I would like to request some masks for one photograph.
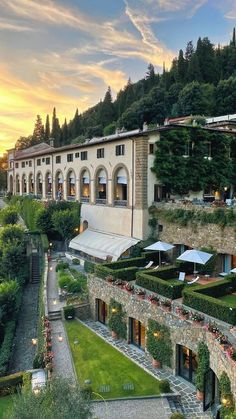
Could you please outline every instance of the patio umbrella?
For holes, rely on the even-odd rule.
[[[167,251],[175,247],[175,246],[172,245],[161,241],[158,241],[149,246],[143,249],[146,250],[159,251],[159,266],[161,263],[161,251]]]
[[[194,274],[196,270],[196,264],[200,264],[205,265],[206,263],[213,255],[209,253],[194,249],[190,250],[188,250],[178,257],[177,260],[185,261],[194,263]]]
[[[236,268],[234,268],[229,271],[232,273],[236,273]]]

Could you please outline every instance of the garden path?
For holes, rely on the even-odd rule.
[[[17,323],[16,331],[13,343],[13,351],[12,356],[9,367],[9,372],[12,373],[19,371],[24,371],[33,368],[33,360],[35,355],[36,349],[32,344],[32,338],[37,338],[38,314],[38,303],[39,283],[29,283],[24,287],[22,301]]]
[[[76,375],[74,369],[74,367],[67,337],[62,319],[51,320],[52,334],[52,348],[54,355],[54,374],[59,376],[60,375],[69,379],[72,383],[76,382]],[[57,311],[62,309],[66,302],[60,302],[59,299],[57,279],[56,270],[56,259],[52,259],[49,263],[49,268],[47,292],[48,298],[48,306],[49,312]]]

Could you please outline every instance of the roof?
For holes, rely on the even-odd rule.
[[[71,240],[69,244],[69,248],[79,251],[83,252],[91,256],[95,257],[99,259],[106,260],[109,256],[115,262],[125,251],[139,242],[139,240],[129,237],[107,233],[102,232],[97,230],[90,229],[86,229],[85,231],[77,236]]]
[[[16,150],[15,154],[15,158],[16,160],[19,159],[26,158],[24,157],[45,153],[49,153],[56,149],[53,148],[55,147],[52,147],[46,143],[43,142],[30,147],[29,148],[20,150]]]

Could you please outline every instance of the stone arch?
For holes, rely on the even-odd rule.
[[[28,186],[29,194],[34,194],[34,176],[32,172],[31,172],[28,177]]]
[[[11,173],[9,176],[8,191],[9,192],[12,194],[13,194],[13,176]]]
[[[66,177],[66,184],[67,198],[70,199],[75,199],[76,193],[76,177],[74,169],[70,168],[67,172]]]
[[[89,169],[87,168],[89,167],[84,166],[80,171],[79,177],[80,185],[80,201],[83,202],[89,202],[91,194],[91,174]]]
[[[127,167],[123,164],[119,164],[115,166],[115,167],[112,174],[112,199],[115,206],[127,206],[128,202],[129,192],[129,173]]]
[[[16,193],[19,194],[20,192],[20,177],[18,173],[16,176]]]
[[[106,168],[102,165],[97,167],[95,172],[94,181],[95,194],[96,203],[106,204],[108,196],[108,173]]]
[[[64,179],[63,174],[61,170],[58,170],[55,175],[55,190],[56,198],[60,200],[63,199],[64,195]]]
[[[45,179],[45,189],[46,197],[48,198],[52,197],[52,174],[50,170],[46,172]]]
[[[43,190],[43,177],[41,171],[39,171],[38,173],[37,171],[36,180],[36,195],[41,196],[42,196]]]

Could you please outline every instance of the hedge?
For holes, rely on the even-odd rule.
[[[105,279],[107,275],[112,275],[114,278],[123,280],[128,281],[130,281],[135,280],[136,274],[137,273],[139,269],[136,267],[129,267],[115,270],[108,268],[106,265],[102,264],[100,265],[96,265],[95,268],[95,274],[99,277]]]
[[[94,272],[95,264],[92,262],[85,260],[84,263],[84,268],[85,272],[89,273],[93,273]]]
[[[182,297],[182,291],[184,287],[184,283],[177,280],[170,280],[172,272],[173,274],[172,278],[175,276],[174,273],[177,273],[176,268],[172,268],[168,269],[164,268],[166,269],[155,271],[150,271],[150,273],[141,272],[137,273],[136,278],[136,284],[153,292],[157,293],[173,300]]]
[[[233,325],[236,325],[236,307],[231,307],[231,304],[227,302],[213,297],[213,295],[217,296],[221,296],[225,295],[225,290],[232,285],[232,281],[224,280],[207,286],[199,286],[195,287],[192,291],[185,289],[183,293],[183,304],[193,308],[218,319]]]
[[[118,270],[123,268],[134,267],[143,267],[146,265],[147,259],[144,257],[138,257],[134,258],[124,259],[117,261],[103,264],[102,266],[105,266],[111,269],[112,270]]]
[[[12,393],[17,389],[15,388],[19,385],[22,385],[24,372],[19,372],[6,376],[0,378],[0,396],[6,395]]]
[[[0,351],[0,377],[4,375],[6,373],[11,355],[12,351],[12,345],[14,337],[15,329],[15,321],[13,320],[6,323],[5,328],[4,339],[1,346]]]

